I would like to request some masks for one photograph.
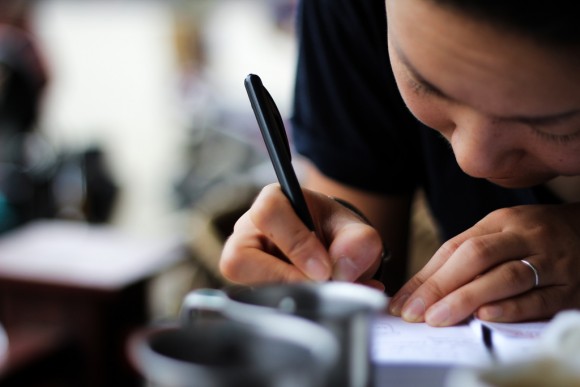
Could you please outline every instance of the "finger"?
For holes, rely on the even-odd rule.
[[[293,282],[309,280],[304,274],[293,265],[285,262],[270,255],[259,249],[246,249],[244,254],[222,266],[228,268],[222,270],[225,276],[232,282],[243,283],[247,285],[256,285],[264,283]],[[228,261],[228,253],[224,251],[224,260]]]
[[[445,264],[448,260],[462,244],[467,239],[474,236],[475,232],[472,228],[447,241],[437,250],[433,256],[422,269],[411,278],[393,297],[389,306],[389,312],[396,316],[400,316],[403,306],[408,300],[411,294],[418,288],[440,268]]]
[[[425,312],[433,304],[460,287],[472,281],[478,276],[500,263],[512,260],[516,257],[525,256],[527,252],[527,246],[523,239],[515,234],[507,232],[498,233],[471,238],[462,243],[441,267],[422,283],[409,297],[402,309],[401,314],[405,320],[414,322],[423,321]]]
[[[333,270],[332,279],[340,281],[347,281],[352,282],[358,280],[367,280],[371,278],[375,271],[382,253],[382,241],[375,229],[365,223],[355,222],[336,227],[337,232],[332,238],[333,242],[329,248],[329,253],[333,261]]]
[[[305,275],[293,265],[283,260],[280,255],[273,255],[277,248],[270,247],[271,243],[252,225],[248,218],[248,214],[244,214],[236,224],[237,231],[230,236],[224,245],[219,263],[221,273],[228,279],[233,282],[248,284],[254,284],[270,282],[290,282],[308,279]]]
[[[314,233],[305,226],[296,214],[290,203],[277,184],[267,186],[263,189],[252,207],[250,214],[251,221],[255,224],[256,228],[263,232],[268,239],[279,248],[282,253],[300,270],[309,278],[321,281],[329,279],[332,271],[330,259],[324,246]]]
[[[510,298],[529,291],[535,287],[535,282],[530,275],[530,269],[518,260],[512,260],[496,267],[467,284],[452,292],[441,300],[430,307],[425,314],[425,321],[431,326],[446,326],[453,325],[472,315],[480,306],[495,301]]]
[[[459,246],[459,238],[453,238],[444,243],[422,269],[418,272],[398,290],[392,298],[389,304],[389,313],[395,316],[400,316],[404,305],[406,304],[411,294],[418,288],[442,266]]]
[[[452,238],[445,242],[423,268],[400,289],[393,297],[390,304],[390,313],[399,316],[403,306],[413,292],[418,288],[440,268],[444,265],[451,256],[469,239],[484,235],[497,233],[502,230],[503,222],[498,223],[494,222],[486,221],[492,213],[471,228]]]
[[[569,287],[563,286],[549,286],[547,287],[537,288],[526,293],[507,299],[485,305],[479,308],[476,312],[476,316],[482,320],[498,322],[514,322],[545,319],[550,318],[559,311],[568,308],[576,308],[580,307],[580,303],[569,294]]]
[[[453,257],[460,259],[458,271],[451,265],[451,272],[447,271],[454,282],[452,286],[456,287],[468,280],[470,271],[474,274],[480,273],[494,264],[491,260],[480,260],[476,257],[503,257],[516,256],[520,248],[518,244],[522,241],[510,233],[496,233],[479,237],[470,236],[474,233],[470,230],[444,243],[422,270],[420,271],[403,286],[392,299],[389,312],[394,315],[401,315],[403,309],[412,294],[430,279],[440,270],[446,266],[448,261]],[[458,272],[467,272],[462,278],[455,278]],[[420,311],[420,303],[417,303],[417,311]],[[441,289],[437,291],[440,295],[444,294]],[[499,238],[494,243],[493,238]],[[471,256],[472,262],[467,261]]]

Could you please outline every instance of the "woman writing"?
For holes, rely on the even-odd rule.
[[[305,187],[305,196],[317,227],[318,238],[304,227],[277,185],[265,187],[248,212],[241,217],[222,251],[221,270],[232,281],[249,284],[311,280],[345,280],[383,287],[375,278],[384,244],[393,253],[384,278],[388,291],[397,290],[390,303],[390,312],[407,320],[439,326],[452,325],[475,313],[480,318],[493,321],[518,321],[550,317],[562,309],[580,307],[580,87],[580,30],[571,4],[562,0],[555,4],[536,1],[522,3],[479,0],[310,0],[299,3],[299,50],[293,123],[295,148],[313,163]],[[401,287],[407,253],[410,204],[417,189],[424,189],[443,244],[422,270]],[[341,198],[353,204],[368,218],[369,222],[331,197]]]

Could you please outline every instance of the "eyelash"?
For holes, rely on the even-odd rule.
[[[416,95],[421,96],[426,96],[438,98],[446,101],[447,99],[445,96],[441,95],[439,91],[430,87],[430,86],[418,81],[411,77],[409,77],[409,84],[412,90]]]
[[[433,90],[422,83],[421,83],[417,81],[411,77],[409,77],[409,82],[410,86],[415,93],[418,94],[434,94],[434,90]]]
[[[574,140],[580,138],[580,131],[571,134],[563,135],[558,135],[547,133],[536,128],[534,125],[527,123],[528,127],[531,129],[534,134],[543,139],[553,142],[561,144],[565,144]]]
[[[542,139],[561,144],[565,144],[574,140],[580,138],[580,130],[574,133],[565,135],[559,135],[547,133],[537,128],[537,124],[534,124],[530,122],[524,122],[531,130],[535,135]],[[437,92],[424,84],[418,81],[411,77],[408,77],[409,84],[414,93],[418,95],[426,95],[437,96]],[[553,121],[548,124],[554,125],[560,121]]]

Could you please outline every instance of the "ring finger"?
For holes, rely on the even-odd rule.
[[[535,275],[530,268],[519,260],[512,260],[495,267],[469,283],[457,289],[429,308],[426,313],[425,319],[428,324],[436,326],[452,325],[468,317],[481,306],[491,302],[508,298],[530,291],[535,287]],[[542,273],[542,286],[547,285],[544,273]],[[500,311],[495,311],[490,307],[489,314]],[[533,265],[533,260],[527,260]]]
[[[565,287],[559,286],[544,287],[528,292],[481,307],[476,313],[477,317],[483,320],[499,322],[512,322],[545,319],[548,318],[560,310],[567,308],[578,308],[577,303],[571,305],[567,304],[573,299],[566,291]]]

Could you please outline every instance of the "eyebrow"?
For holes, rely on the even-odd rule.
[[[458,102],[458,100],[450,96],[425,78],[410,62],[407,57],[397,44],[393,44],[394,47],[400,60],[411,74],[415,81],[432,93],[442,98],[452,102]],[[580,114],[580,109],[572,109],[572,110],[551,114],[539,116],[520,116],[496,117],[505,120],[516,121],[528,123],[550,123],[567,119]]]

